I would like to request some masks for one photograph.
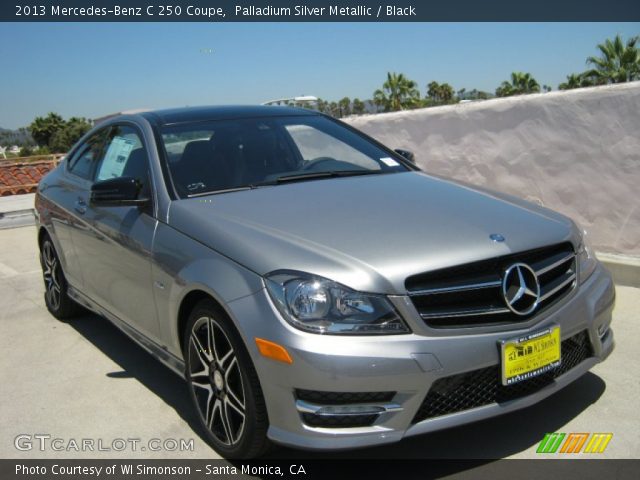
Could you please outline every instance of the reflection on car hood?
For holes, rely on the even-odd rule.
[[[306,271],[329,278],[359,290],[386,293],[404,293],[404,278],[413,274],[507,254],[569,240],[575,241],[575,228],[569,219],[551,211],[514,198],[478,190],[416,172],[317,180],[175,201],[171,206],[168,224],[261,275],[282,269]],[[504,235],[505,242],[494,242],[488,236],[493,233]]]

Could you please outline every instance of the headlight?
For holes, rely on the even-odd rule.
[[[294,327],[313,333],[328,334],[352,334],[361,335],[410,333],[408,328],[384,296],[360,293],[324,278],[297,272],[275,272],[266,276],[265,281],[269,294],[283,317]]]
[[[582,239],[577,251],[579,279],[580,284],[584,283],[591,275],[594,271],[597,265],[597,261],[592,247],[589,240],[587,232],[583,230]]]

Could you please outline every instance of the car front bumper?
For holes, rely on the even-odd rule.
[[[524,408],[540,401],[577,379],[597,363],[603,361],[614,349],[613,332],[609,327],[615,298],[615,290],[610,274],[599,264],[592,276],[556,305],[522,325],[493,328],[482,327],[460,330],[430,330],[411,307],[407,297],[396,296],[391,299],[412,329],[412,334],[383,336],[337,336],[312,334],[297,330],[283,320],[264,290],[232,302],[228,306],[248,347],[260,379],[269,417],[269,438],[278,443],[306,449],[336,449],[355,448],[399,441],[405,437],[456,426]],[[434,383],[438,380],[499,365],[499,341],[543,329],[551,325],[560,325],[562,341],[585,332],[585,342],[590,343],[590,355],[570,369],[539,388],[512,400],[495,402],[417,421],[416,415]],[[302,389],[321,392],[396,392],[390,401],[363,402],[362,408],[377,407],[384,410],[371,425],[345,428],[311,427],[302,420],[302,413],[317,410],[323,404],[297,400],[295,392]],[[254,338],[267,339],[286,347],[294,361],[290,365],[265,358],[258,353]]]

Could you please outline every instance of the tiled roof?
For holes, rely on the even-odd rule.
[[[0,162],[0,196],[30,193],[35,192],[39,181],[44,175],[57,166],[59,162],[58,157],[50,160],[44,160],[18,163],[13,161],[6,161]]]

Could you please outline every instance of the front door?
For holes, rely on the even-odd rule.
[[[119,177],[134,177],[142,184],[141,195],[151,199],[145,207],[123,206],[99,206],[91,203],[87,191],[85,202],[87,206],[84,219],[88,228],[75,231],[74,242],[81,264],[85,294],[123,321],[152,339],[158,339],[159,331],[152,289],[151,268],[151,249],[157,221],[154,217],[152,191],[150,184],[149,161],[143,136],[133,125],[116,125],[110,129],[103,152],[93,174],[93,182]]]

